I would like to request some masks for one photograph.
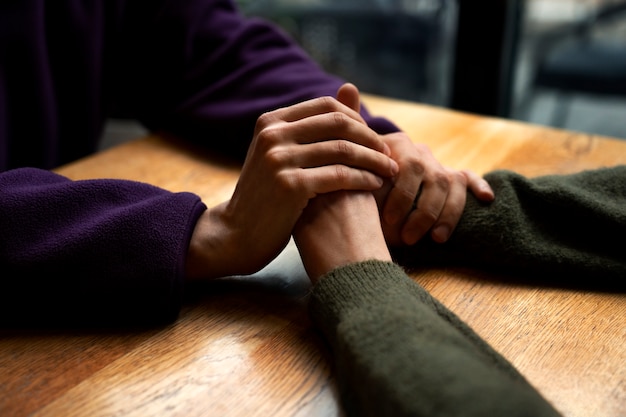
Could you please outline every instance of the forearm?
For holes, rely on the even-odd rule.
[[[491,348],[457,317],[406,276],[401,269],[391,263],[377,262],[363,262],[334,270],[322,279],[313,290],[310,309],[313,320],[320,327],[333,349],[342,398],[348,415],[382,415],[467,416],[503,415],[510,416],[557,416],[558,414],[524,379],[505,359]]]
[[[464,214],[449,242],[442,245],[425,240],[413,246],[394,248],[394,255],[401,264],[408,266],[433,263],[479,267],[511,274],[526,274],[543,280],[551,279],[565,285],[584,284],[588,277],[594,276],[593,284],[623,289],[625,285],[626,263],[622,247],[614,242],[621,241],[626,233],[626,165],[610,168],[586,171],[570,175],[527,178],[509,171],[496,171],[485,175],[495,192],[497,198],[490,204],[481,203],[469,194]]]
[[[86,323],[105,322],[128,324],[139,324],[172,320],[176,315],[180,305],[187,248],[196,221],[205,208],[197,196],[187,193],[171,193],[146,184],[115,180],[72,181],[47,171],[31,169],[21,169],[0,174],[0,219],[2,284],[6,295],[2,308],[2,321],[8,323],[18,319],[16,312],[28,310],[35,323],[39,324],[58,320],[61,324],[79,321]]]

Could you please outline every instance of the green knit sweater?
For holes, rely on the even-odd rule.
[[[526,381],[514,368],[456,316],[413,281],[395,264],[376,261],[368,261],[339,268],[326,275],[313,289],[310,304],[311,317],[324,334],[331,346],[336,360],[336,370],[343,406],[348,416],[371,416],[478,417],[555,416],[559,415]]]
[[[349,416],[508,416],[558,416],[556,412],[511,365],[456,316],[407,276],[401,268],[391,263],[369,261],[346,266],[330,272],[313,289],[310,306],[312,319],[323,332],[335,354],[338,380],[345,410]],[[619,291],[625,289],[626,255],[623,242],[626,235],[626,165],[562,176],[554,175],[530,179],[509,171],[495,171],[485,176],[497,194],[494,203],[484,204],[469,195],[465,211],[451,239],[444,245],[425,240],[413,246],[394,249],[394,257],[405,266],[419,266],[436,263],[498,270],[502,274],[564,285],[595,285]]]
[[[413,246],[394,249],[393,254],[398,263],[406,267],[418,267],[431,264],[456,265],[496,271],[513,279],[535,280],[535,283],[563,286],[581,286],[621,292],[626,289],[626,165],[585,171],[569,175],[556,175],[528,178],[509,171],[494,171],[485,176],[497,195],[494,202],[485,205],[469,194],[464,214],[450,240],[442,245],[426,239]]]

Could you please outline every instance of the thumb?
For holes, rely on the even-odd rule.
[[[357,87],[353,84],[349,83],[345,83],[338,89],[337,96],[337,100],[343,104],[349,107],[357,112],[360,112],[360,100],[359,91]]]

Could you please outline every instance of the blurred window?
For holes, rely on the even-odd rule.
[[[263,17],[276,23],[289,33],[316,61],[328,71],[356,84],[361,90],[368,93],[446,106],[449,93],[454,45],[456,2],[448,0],[288,0],[238,0],[242,11],[248,15]]]
[[[527,0],[517,68],[517,78],[515,87],[516,109],[513,116],[521,120],[579,131],[617,137],[626,138],[626,30],[626,0]]]

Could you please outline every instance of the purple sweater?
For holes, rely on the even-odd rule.
[[[27,308],[39,317],[92,321],[138,323],[171,320],[178,312],[183,285],[183,269],[188,243],[196,220],[205,207],[197,196],[187,193],[172,193],[137,182],[109,180],[70,181],[47,170],[94,152],[106,117],[115,116],[135,118],[152,131],[165,131],[243,159],[258,115],[266,111],[322,95],[334,95],[342,81],[324,72],[276,27],[255,19],[245,19],[228,0],[25,0],[0,3],[0,270],[4,299],[0,309],[0,317],[11,322],[14,312]],[[362,111],[369,125],[381,134],[398,130],[391,122]]]

